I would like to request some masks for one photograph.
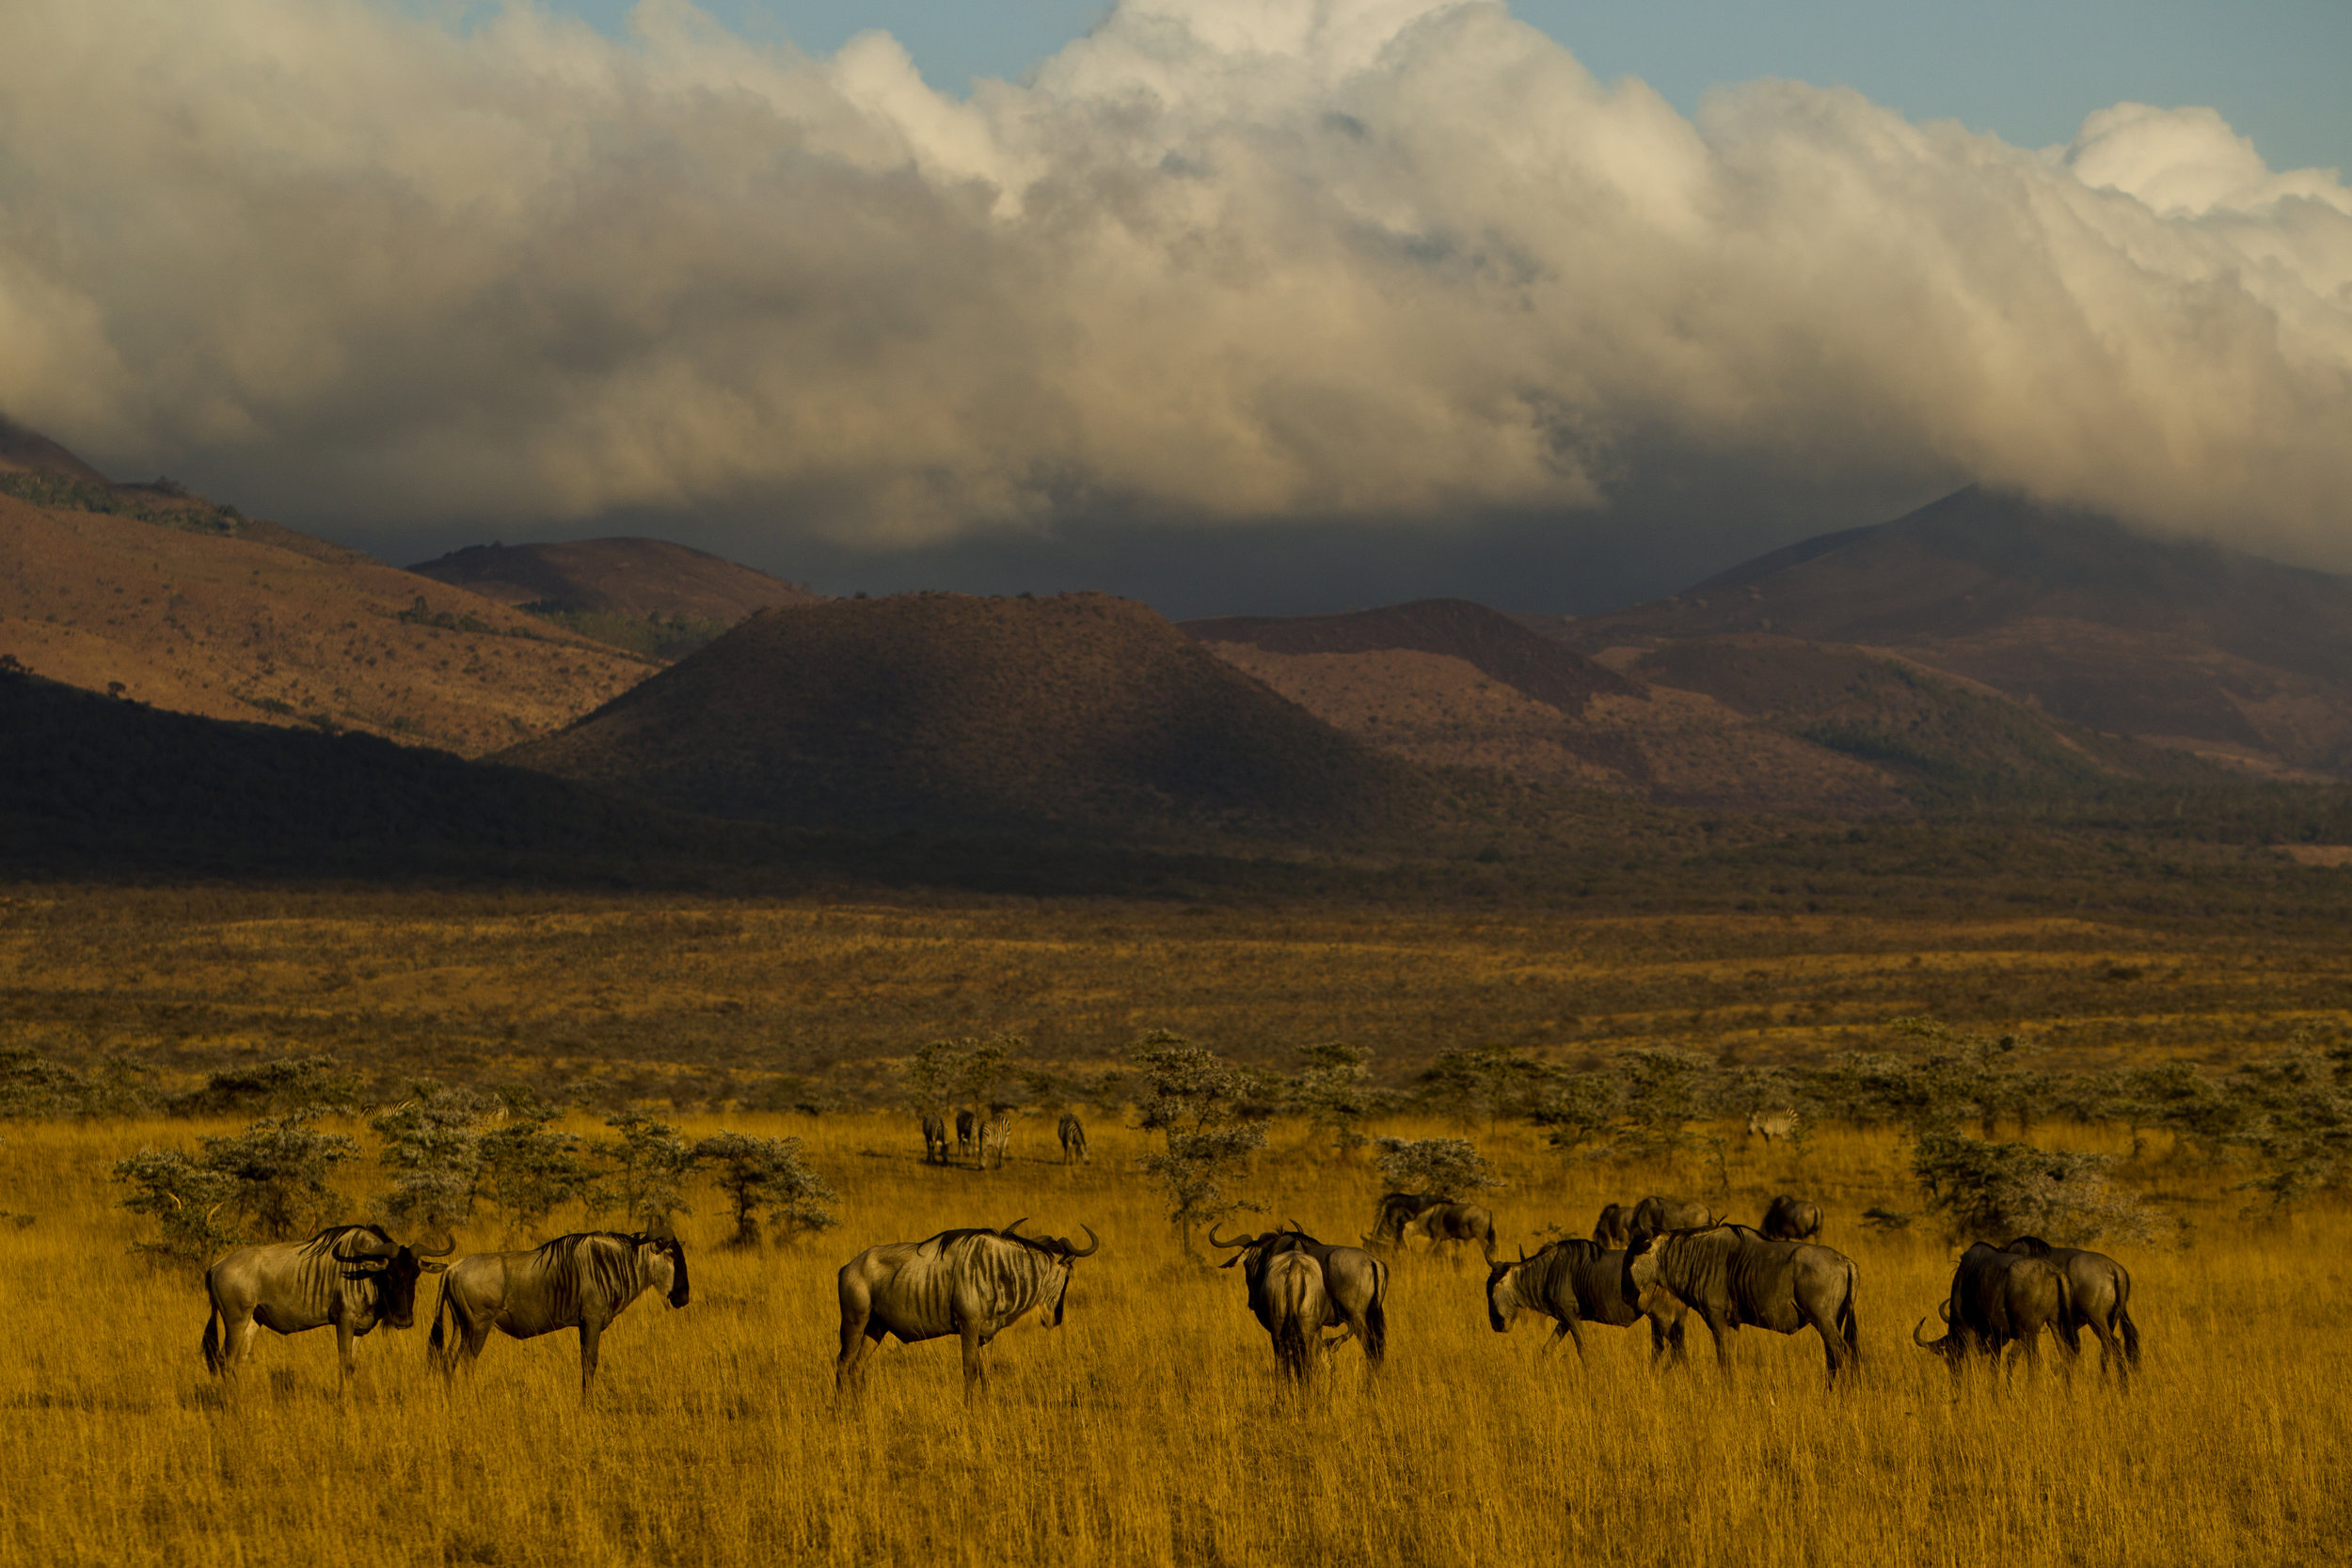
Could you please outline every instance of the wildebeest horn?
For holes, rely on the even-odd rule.
[[[1002,1227],[999,1233],[1006,1236],[1011,1236],[1016,1233],[1019,1226],[1025,1222],[1025,1215]]]
[[[1073,1259],[1089,1257],[1099,1251],[1099,1239],[1091,1229],[1082,1222],[1081,1227],[1089,1237],[1089,1246],[1082,1251],[1073,1249],[1067,1238],[1061,1239],[1061,1244],[1069,1258]]]
[[[1938,1314],[1947,1325],[1951,1320],[1951,1310],[1950,1304],[1948,1300],[1939,1303]]]
[[[1219,1239],[1216,1233],[1216,1227],[1213,1224],[1207,1238],[1211,1245],[1221,1248],[1244,1246],[1248,1244],[1255,1239],[1247,1235],[1239,1239],[1229,1241]]]
[[[436,1249],[420,1246],[412,1246],[411,1250],[414,1255],[421,1258],[434,1258],[444,1257],[453,1253],[455,1245],[453,1234],[444,1231],[444,1244]]]
[[[1305,1234],[1303,1227],[1293,1218],[1285,1221],[1284,1228],[1289,1231],[1299,1234]]]
[[[1920,1337],[1920,1330],[1928,1321],[1923,1317],[1915,1327],[1914,1334],[1915,1343],[1924,1348],[1932,1348],[1932,1342]]]
[[[1527,1255],[1525,1251],[1524,1243],[1518,1244],[1518,1261],[1524,1262],[1527,1259]]]

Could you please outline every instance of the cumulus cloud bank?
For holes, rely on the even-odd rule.
[[[0,409],[103,453],[221,477],[308,521],[586,518],[613,508],[731,507],[844,541],[909,544],[1107,511],[1216,520],[1454,517],[1467,511],[1593,509],[1646,472],[1685,461],[1757,476],[1971,477],[2338,566],[2352,555],[2352,192],[2330,171],[2275,172],[2213,112],[2120,105],[2092,116],[2070,148],[2026,150],[1949,124],[1915,125],[1851,92],[1768,81],[1716,94],[1692,121],[1637,80],[1607,85],[1498,5],[1440,0],[1129,0],[1020,85],[982,83],[966,102],[930,92],[893,40],[868,34],[824,60],[739,40],[677,0],[645,0],[624,43],[518,3],[469,28],[363,0],[11,0],[0,21]]]

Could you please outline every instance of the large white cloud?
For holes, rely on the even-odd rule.
[[[1749,465],[1757,475],[1967,475],[2342,566],[2352,551],[2352,193],[2329,171],[2274,172],[2212,112],[2121,105],[2091,117],[2073,147],[2035,152],[1947,124],[1915,125],[1852,93],[1768,81],[1716,95],[1692,123],[1636,80],[1608,86],[1498,6],[1416,0],[1132,0],[1021,85],[983,84],[966,103],[930,92],[893,40],[872,34],[824,61],[743,41],[675,0],[646,0],[625,44],[519,4],[469,31],[364,0],[16,0],[0,9],[0,409],[103,453],[221,476],[312,520],[585,517],[613,507],[769,506],[790,525],[879,543],[1114,508],[1216,518],[1457,515],[1463,509],[1597,507],[1646,467]]]

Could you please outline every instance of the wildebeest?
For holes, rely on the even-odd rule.
[[[1672,1230],[1708,1227],[1715,1223],[1715,1216],[1706,1204],[1651,1195],[1635,1205],[1628,1220],[1626,1243],[1629,1247],[1645,1238],[1652,1238]]]
[[[1376,1369],[1384,1360],[1387,1332],[1385,1300],[1389,1278],[1389,1265],[1361,1248],[1325,1244],[1293,1225],[1259,1235],[1221,1240],[1213,1226],[1207,1238],[1214,1247],[1236,1249],[1221,1268],[1243,1267],[1248,1290],[1248,1307],[1272,1335],[1275,1330],[1264,1285],[1269,1261],[1278,1255],[1295,1254],[1311,1259],[1322,1273],[1326,1315],[1310,1329],[1318,1339],[1322,1327],[1340,1327],[1344,1331],[1326,1348],[1334,1349],[1353,1338],[1362,1345],[1368,1364]],[[1283,1355],[1282,1344],[1277,1339],[1277,1357]]]
[[[925,1112],[921,1119],[926,1163],[946,1164],[948,1160],[948,1136],[946,1117],[938,1112]]]
[[[1600,1212],[1592,1234],[1592,1240],[1602,1247],[1622,1250],[1629,1242],[1632,1206],[1611,1202]]]
[[[2139,1333],[2128,1310],[2132,1286],[2129,1274],[2119,1262],[2104,1254],[2084,1249],[2053,1247],[2037,1237],[2026,1236],[2010,1241],[2005,1250],[2044,1259],[2066,1273],[2071,1293],[2074,1323],[2080,1327],[2087,1327],[2100,1339],[2102,1373],[2112,1368],[2120,1381],[2128,1378],[2128,1369],[2137,1367],[2139,1359]]]
[[[1784,1194],[1772,1198],[1766,1209],[1760,1227],[1762,1234],[1774,1241],[1804,1241],[1818,1238],[1822,1224],[1820,1208],[1811,1202]]]
[[[1667,1291],[1652,1290],[1635,1306],[1626,1303],[1622,1291],[1623,1255],[1587,1240],[1565,1239],[1550,1243],[1531,1257],[1490,1263],[1487,1293],[1490,1325],[1496,1332],[1508,1332],[1519,1311],[1542,1312],[1556,1320],[1556,1328],[1543,1345],[1549,1351],[1564,1337],[1571,1338],[1581,1361],[1584,1353],[1580,1325],[1587,1322],[1623,1327],[1646,1319],[1651,1330],[1653,1363],[1670,1353],[1676,1364],[1685,1360],[1685,1307]]]
[[[1775,1242],[1746,1227],[1728,1223],[1637,1238],[1625,1254],[1620,1291],[1628,1307],[1638,1307],[1646,1292],[1662,1287],[1703,1319],[1714,1341],[1719,1367],[1724,1367],[1724,1332],[1747,1324],[1788,1335],[1812,1325],[1822,1338],[1831,1380],[1858,1361],[1858,1330],[1854,1301],[1858,1275],[1851,1259],[1815,1243]]]
[[[422,1274],[441,1272],[447,1265],[420,1259],[443,1257],[454,1250],[453,1243],[437,1250],[417,1249],[397,1243],[373,1224],[326,1227],[305,1241],[243,1246],[227,1253],[206,1271],[205,1282],[211,1307],[200,1346],[209,1371],[231,1376],[248,1354],[257,1324],[284,1336],[331,1324],[337,1331],[339,1387],[355,1374],[351,1342],[381,1324],[397,1329],[412,1327],[416,1284]]]
[[[1065,1112],[1060,1118],[1057,1127],[1057,1134],[1062,1148],[1064,1164],[1089,1162],[1089,1158],[1086,1131],[1075,1114]]]
[[[1934,1341],[1924,1339],[1915,1325],[1914,1342],[1945,1357],[1957,1374],[1967,1358],[1980,1354],[1997,1362],[2005,1349],[2015,1344],[2028,1363],[2038,1362],[2039,1336],[2046,1327],[2071,1355],[2080,1353],[2071,1290],[2066,1272],[2044,1258],[2009,1251],[1980,1242],[1971,1244],[1957,1264],[1948,1297],[1940,1309],[1947,1325],[1946,1334]]]
[[[1767,1143],[1795,1138],[1800,1125],[1800,1117],[1794,1110],[1753,1111],[1748,1117],[1747,1132],[1751,1136],[1761,1136]]]
[[[690,1301],[690,1280],[683,1244],[674,1237],[636,1233],[591,1232],[563,1235],[531,1250],[472,1254],[451,1265],[442,1285],[428,1344],[428,1363],[447,1374],[462,1364],[470,1369],[494,1328],[519,1340],[571,1327],[578,1329],[583,1399],[589,1393],[597,1366],[601,1335],[615,1318],[647,1289],[661,1291],[675,1309]]]
[[[918,1243],[891,1243],[869,1247],[844,1264],[837,1275],[841,1319],[835,1390],[848,1388],[870,1346],[894,1334],[903,1344],[957,1335],[961,1339],[966,1398],[986,1380],[978,1351],[1030,1310],[1051,1305],[1054,1326],[1060,1327],[1073,1262],[1099,1251],[1099,1241],[1088,1227],[1089,1247],[1077,1250],[1070,1241],[1017,1235],[1018,1219],[1001,1229],[948,1229]]]
[[[957,1110],[955,1120],[958,1159],[973,1157],[980,1123],[976,1112],[968,1108]]]
[[[1495,1256],[1492,1215],[1482,1206],[1428,1195],[1391,1194],[1383,1198],[1374,1232],[1362,1238],[1368,1246],[1394,1245],[1400,1247],[1409,1230],[1418,1227],[1427,1238],[1432,1255],[1446,1246],[1455,1247],[1457,1264],[1459,1243],[1476,1241],[1489,1264]]]

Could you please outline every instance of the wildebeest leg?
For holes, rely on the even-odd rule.
[[[593,1315],[584,1315],[579,1327],[581,1371],[581,1392],[583,1400],[589,1397],[597,1365],[601,1334],[606,1325],[602,1320]]]
[[[338,1393],[340,1397],[356,1374],[353,1349],[354,1336],[348,1321],[339,1318],[334,1324],[336,1333],[339,1373],[338,1380]]]
[[[1565,1318],[1557,1321],[1553,1331],[1539,1344],[1539,1352],[1548,1354],[1556,1350],[1558,1343],[1570,1335],[1570,1321]],[[1578,1349],[1581,1349],[1580,1339]]]
[[[1727,1325],[1720,1317],[1708,1312],[1701,1311],[1701,1318],[1712,1337],[1719,1370],[1727,1378],[1731,1375],[1727,1353],[1726,1335]]]
[[[977,1388],[985,1386],[986,1377],[979,1354],[981,1342],[977,1320],[967,1314],[957,1313],[957,1324],[961,1342],[967,1404],[971,1401]]]

